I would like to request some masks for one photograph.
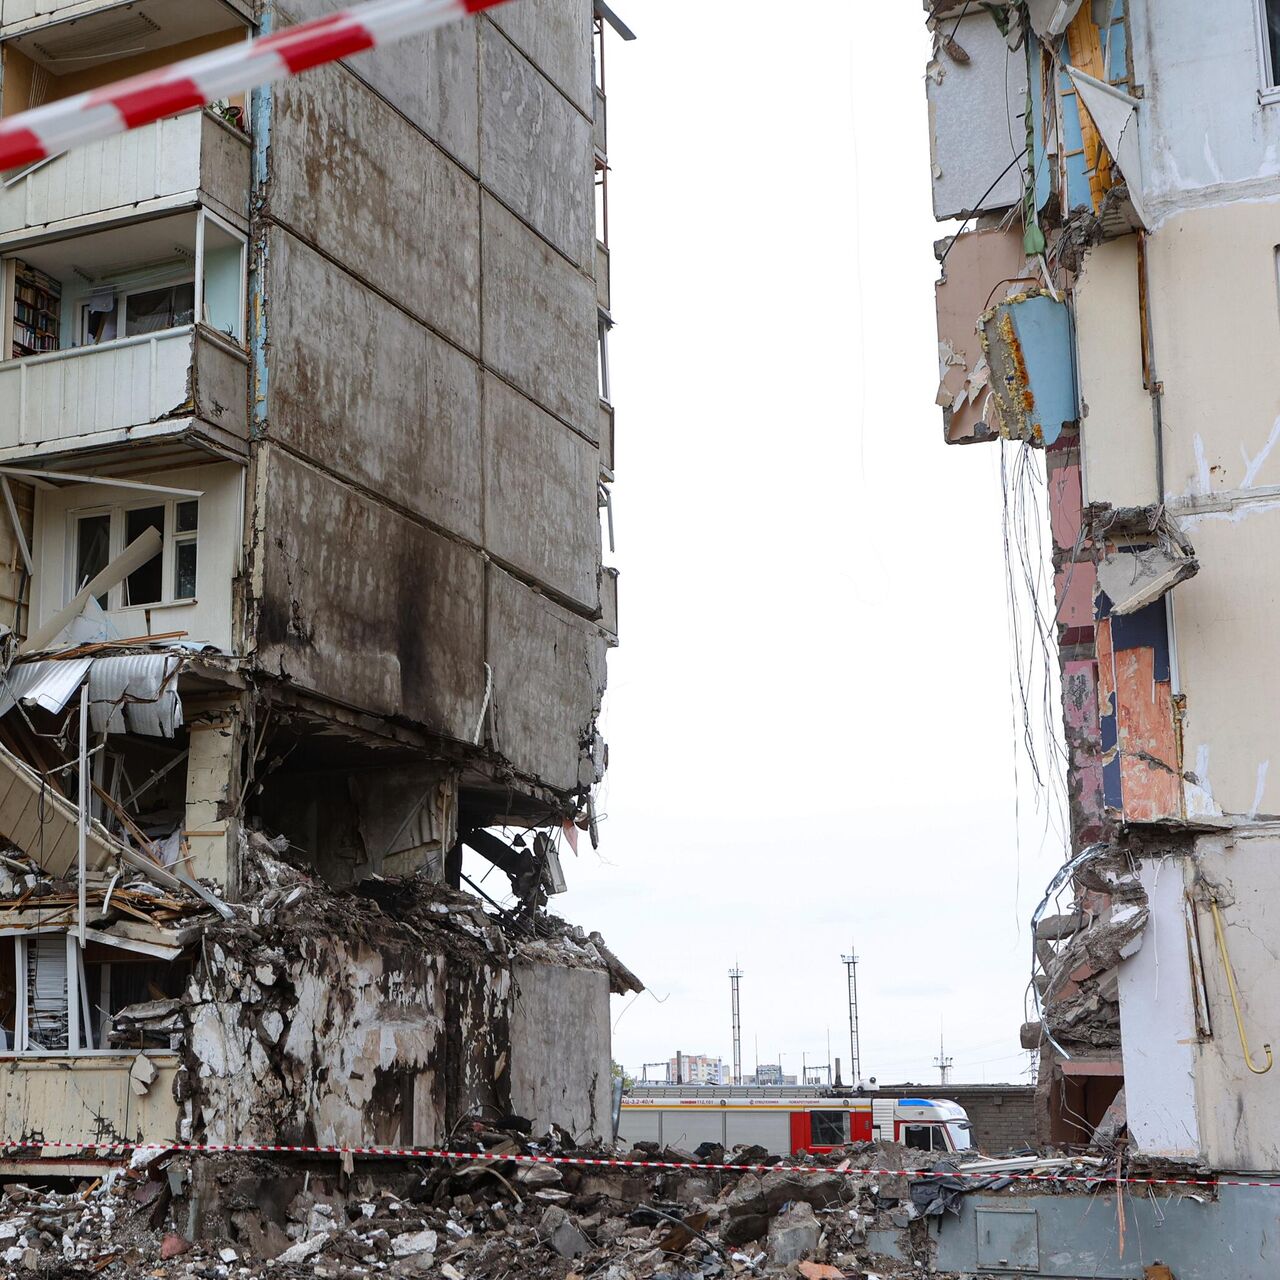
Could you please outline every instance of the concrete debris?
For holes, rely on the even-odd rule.
[[[233,1156],[204,1158],[174,1189],[173,1169],[190,1167],[180,1152],[156,1150],[99,1180],[57,1192],[11,1182],[0,1201],[0,1248],[9,1267],[69,1276],[103,1274],[123,1280],[228,1280],[228,1276],[344,1280],[430,1275],[449,1280],[585,1280],[725,1280],[737,1276],[784,1276],[791,1280],[841,1280],[873,1274],[889,1280],[932,1273],[928,1204],[964,1195],[970,1179],[911,1177],[918,1169],[955,1170],[927,1153],[883,1143],[858,1143],[821,1157],[800,1156],[815,1172],[758,1175],[690,1162],[686,1170],[531,1166],[503,1160],[482,1164],[394,1161],[360,1161],[345,1175],[333,1161],[279,1161]],[[555,1133],[520,1142],[479,1120],[468,1120],[455,1137],[456,1148],[503,1154],[616,1154],[610,1147],[571,1148]],[[968,1162],[985,1176],[971,1180],[975,1189],[999,1190],[1017,1170],[1114,1176],[1115,1160],[1029,1157],[1024,1160]],[[546,1167],[559,1175],[564,1202],[548,1205],[513,1193],[543,1180],[524,1176]],[[888,1179],[859,1170],[900,1166],[903,1177]],[[634,1159],[669,1154],[638,1147],[628,1155]],[[728,1160],[746,1158],[741,1147]]]
[[[804,1259],[816,1249],[821,1235],[821,1229],[812,1209],[806,1204],[800,1203],[791,1206],[770,1223],[768,1238],[770,1259],[775,1266],[781,1267]]]

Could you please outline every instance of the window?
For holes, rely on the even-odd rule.
[[[71,595],[75,595],[106,566],[110,559],[110,528],[111,516],[109,511],[84,513],[77,518],[75,540],[75,565]],[[99,607],[106,608],[107,596],[98,597]]]
[[[124,584],[123,606],[128,606],[160,603],[163,597],[163,551],[126,578]],[[157,529],[163,540],[165,519],[165,505],[129,509],[124,512],[125,533],[123,546],[127,547],[151,528]]]
[[[903,1128],[903,1143],[906,1147],[927,1151],[936,1149],[945,1150],[945,1140],[940,1133],[935,1135],[935,1126],[927,1125],[908,1125]],[[936,1146],[934,1140],[936,1135]]]
[[[1266,87],[1275,87],[1280,80],[1280,0],[1261,0],[1261,17],[1263,25],[1263,53]]]
[[[175,504],[173,596],[178,599],[194,598],[196,592],[197,539],[198,529],[198,500],[189,500]]]
[[[811,1145],[816,1147],[844,1145],[849,1139],[846,1124],[846,1113],[842,1111],[812,1111],[810,1115],[811,1125]]]
[[[127,940],[121,948],[91,940],[82,951],[73,932],[49,931],[4,939],[0,945],[0,1052],[39,1055],[93,1052],[129,1052],[170,1048],[169,1030],[150,1021],[142,1026],[126,1018],[115,1026],[116,1015],[130,1006],[179,996],[190,968],[183,961],[163,962],[132,950]]]
[[[162,605],[196,598],[200,501],[196,499],[178,499],[160,502],[150,502],[72,512],[70,518],[70,571],[66,594],[68,600],[137,538],[153,527],[162,535],[161,551],[109,592],[97,598],[103,610]]]
[[[193,323],[195,311],[195,293],[194,278],[162,286],[117,293],[114,288],[102,289],[81,306],[81,342],[86,345],[94,345],[121,337],[160,332]],[[122,328],[120,322],[122,310],[124,319]]]

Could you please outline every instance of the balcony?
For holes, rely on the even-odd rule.
[[[124,134],[90,143],[14,175],[0,185],[0,249],[15,247],[34,238],[71,233],[92,224],[201,203],[242,226],[247,222],[250,185],[250,150],[248,137],[210,112],[197,112],[166,119]]]
[[[611,310],[611,279],[610,275],[611,265],[609,249],[597,239],[595,249],[595,272],[598,307],[607,312]]]
[[[33,32],[50,34],[49,41],[42,40],[54,75],[72,74],[96,65],[122,60],[119,50],[147,50],[164,47],[236,25],[242,28],[255,19],[252,0],[187,0],[177,14],[167,6],[151,5],[144,14],[120,0],[0,0],[0,25],[6,38],[25,36]]]
[[[93,1053],[38,1057],[6,1056],[0,1090],[0,1121],[12,1135],[43,1132],[66,1143],[100,1144],[105,1153],[110,1151],[110,1134],[125,1139],[140,1135],[149,1141],[172,1139],[177,1134],[178,1110],[172,1091],[179,1064],[175,1053],[149,1054],[158,1074],[144,1096],[139,1097],[131,1084],[130,1073],[136,1053]],[[94,1159],[92,1150],[76,1154],[65,1148],[49,1148],[49,1156],[61,1156],[67,1164]],[[26,1152],[31,1171],[39,1173],[41,1162],[37,1151]],[[45,1174],[61,1171],[52,1160],[44,1165]]]
[[[29,245],[4,258],[4,354],[13,357],[0,363],[0,460],[10,462],[148,441],[235,456],[243,455],[247,436],[249,359],[244,343],[246,243],[243,234],[203,208],[82,235]]]
[[[224,447],[241,452],[246,435],[247,355],[238,345],[204,326],[191,326],[119,339],[91,347],[52,352],[0,364],[0,459],[35,456],[191,432],[194,418]]]

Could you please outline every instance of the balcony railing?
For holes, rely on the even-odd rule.
[[[598,306],[606,311],[611,311],[611,299],[610,256],[608,248],[602,243],[597,240],[595,248],[595,268]]]
[[[104,444],[147,424],[196,418],[240,440],[246,437],[247,356],[235,343],[200,326],[187,327],[123,338],[91,347],[76,348],[0,363],[0,452],[28,449],[42,453],[93,445],[95,436]]]
[[[250,183],[250,152],[248,138],[210,112],[197,112],[162,120],[126,133],[81,146],[8,179],[0,188],[0,243],[20,241],[30,234],[77,228],[104,215],[154,211],[196,202],[211,204],[241,218],[247,218]]]
[[[0,1121],[9,1133],[56,1132],[61,1142],[110,1145],[105,1135],[115,1134],[125,1138],[140,1133],[152,1140],[176,1136],[179,1111],[173,1097],[173,1082],[178,1070],[177,1055],[166,1053],[149,1054],[158,1074],[144,1096],[138,1096],[129,1076],[137,1052],[44,1055],[4,1056],[3,1063],[7,1086],[0,1093]],[[53,1150],[59,1155],[73,1155],[70,1147]],[[24,1153],[35,1159],[36,1150]]]

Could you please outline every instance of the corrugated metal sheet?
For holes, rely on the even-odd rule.
[[[90,716],[92,731],[97,734],[133,732],[172,739],[175,729],[183,723],[181,702],[177,690],[177,676],[183,660],[173,654],[114,655],[104,657],[17,663],[0,676],[0,716],[8,712],[18,700],[57,714],[67,705],[88,674],[90,686]]]
[[[19,699],[28,705],[36,705],[52,713],[57,713],[65,707],[82,683],[92,663],[91,657],[61,661],[50,660],[16,664],[0,676],[0,715],[6,714]]]
[[[182,706],[177,690],[177,678],[182,659],[170,654],[134,654],[96,658],[93,663],[89,678],[91,725],[95,733],[122,733],[127,731],[172,739],[176,727],[182,725]]]

